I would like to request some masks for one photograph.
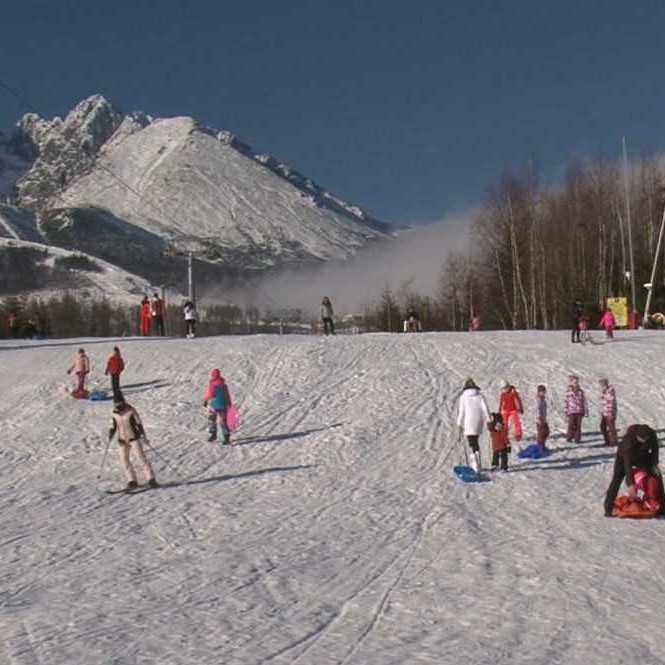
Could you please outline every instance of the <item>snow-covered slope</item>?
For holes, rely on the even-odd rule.
[[[95,479],[103,459],[110,404],[75,401],[61,392],[65,369],[80,344],[90,352],[97,381],[115,340],[74,340],[40,343],[1,343],[0,484],[3,524],[0,563],[0,663],[105,663],[362,665],[476,663],[544,665],[665,662],[662,609],[665,580],[659,571],[659,554],[665,547],[662,521],[630,522],[604,519],[601,502],[611,474],[613,451],[603,447],[597,429],[598,405],[597,379],[608,373],[618,390],[620,427],[645,421],[663,433],[662,332],[621,333],[613,344],[570,345],[567,333],[508,333],[389,335],[327,338],[255,337],[185,340],[120,340],[126,360],[126,395],[143,416],[154,452],[150,453],[164,489],[129,497],[106,496],[100,488],[123,485],[114,442],[100,482]],[[526,397],[525,431],[534,433],[532,395],[538,382],[548,384],[552,430],[563,427],[562,400],[566,377],[572,370],[580,375],[592,407],[582,445],[574,446],[554,437],[555,454],[542,462],[516,464],[511,472],[479,486],[459,485],[450,472],[461,456],[454,423],[457,394],[465,377],[473,375],[495,407],[501,378],[514,382]],[[233,448],[207,443],[202,397],[210,367],[220,366],[246,419]]]
[[[0,250],[10,251],[16,248],[30,248],[47,252],[47,256],[42,263],[52,269],[55,265],[56,259],[71,257],[85,257],[96,270],[88,270],[68,269],[67,271],[74,278],[71,284],[67,284],[66,290],[70,293],[93,299],[108,298],[116,302],[136,303],[139,296],[149,293],[153,290],[150,283],[141,277],[130,273],[118,267],[100,259],[78,251],[74,252],[38,243],[0,237]],[[24,290],[22,295],[27,296],[33,295],[42,298],[61,294],[62,286],[54,283],[36,291]],[[0,235],[2,235],[2,216],[0,216]]]

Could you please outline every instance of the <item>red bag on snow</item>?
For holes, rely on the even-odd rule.
[[[628,496],[620,496],[615,499],[614,506],[613,515],[617,517],[630,518],[652,518],[657,516],[660,512],[663,498],[660,494],[658,481],[656,477],[643,470],[634,470],[634,483],[639,498],[635,500],[631,500]]]

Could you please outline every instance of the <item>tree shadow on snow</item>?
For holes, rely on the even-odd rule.
[[[90,346],[102,344],[108,345],[111,347],[125,345],[129,343],[162,340],[182,339],[182,337],[166,336],[162,337],[158,336],[150,337],[115,337],[92,339],[86,338],[82,338],[77,341],[67,341],[67,337],[62,339],[36,340],[32,344],[27,340],[21,340],[21,344],[4,344],[0,343],[0,351],[25,350],[45,348],[53,348],[60,347],[64,349],[68,347],[74,347],[84,348]],[[9,340],[2,340],[5,342],[11,341]]]
[[[310,469],[317,465],[295,465],[297,466],[275,467],[267,468],[235,474],[229,474],[203,478],[197,478],[187,479],[180,481],[165,482],[160,484],[160,489],[167,488],[173,488],[211,483],[218,483],[227,481],[278,473]]]
[[[233,445],[236,446],[246,445],[258,443],[275,443],[303,437],[313,434],[342,426],[345,423],[336,423],[331,425],[297,432],[292,432],[280,434],[261,436],[249,437],[241,438],[234,440]]]

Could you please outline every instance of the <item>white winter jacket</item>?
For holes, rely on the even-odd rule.
[[[490,418],[489,410],[485,398],[477,388],[467,388],[462,394],[460,398],[458,410],[457,425],[463,428],[465,436],[479,436],[483,431]]]

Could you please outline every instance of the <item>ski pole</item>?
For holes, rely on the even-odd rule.
[[[109,438],[106,445],[102,461],[100,465],[99,471],[97,475],[97,479],[100,479],[107,456],[111,441],[111,439]]]

